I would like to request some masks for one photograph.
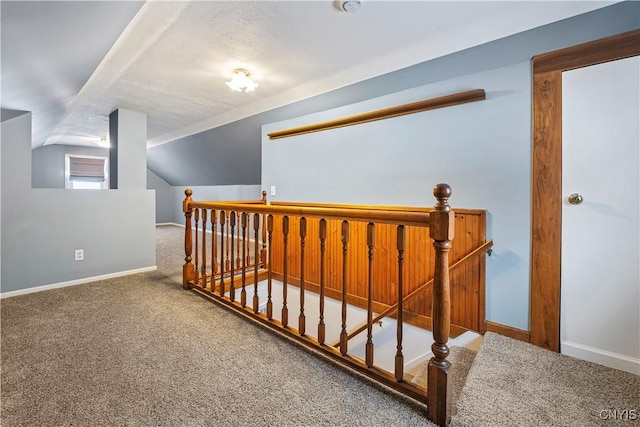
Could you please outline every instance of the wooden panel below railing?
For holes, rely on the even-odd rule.
[[[467,329],[481,332],[485,331],[485,256],[475,256],[451,272],[452,331],[455,336]],[[376,224],[373,263],[374,290],[373,301],[374,311],[380,312],[397,303],[397,277],[396,226],[388,224]],[[408,295],[432,279],[434,275],[434,251],[428,228],[407,226],[406,231],[406,249],[404,255],[404,296]],[[347,293],[349,302],[363,308],[367,307],[368,266],[367,223],[351,221],[350,225],[347,278]],[[455,238],[448,256],[451,266],[485,243],[486,212],[482,210],[455,209]],[[327,220],[325,291],[327,296],[340,299],[342,288],[342,265],[341,220]],[[306,289],[318,292],[320,280],[319,255],[320,247],[318,219],[308,218],[306,224],[304,276]],[[430,328],[432,293],[430,285],[404,304],[405,321],[424,327]],[[298,285],[301,271],[299,226],[300,218],[290,216],[287,250],[287,279],[289,284]],[[274,215],[274,229],[272,247],[272,270],[276,279],[283,280],[283,260],[282,215]]]

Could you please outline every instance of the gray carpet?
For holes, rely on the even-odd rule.
[[[464,347],[452,346],[450,349],[450,353],[447,359],[452,363],[448,372],[448,387],[447,412],[449,417],[456,413],[457,407],[457,403],[462,390],[465,384],[468,373],[475,359],[476,352],[468,348]],[[428,362],[425,362],[415,376],[412,381],[417,384],[427,388],[427,380]]]
[[[468,375],[457,406],[457,414],[452,419],[451,426],[574,426],[578,427],[619,425],[631,427],[640,425],[640,376],[635,375],[548,351],[529,344],[487,332]],[[618,420],[611,414],[609,410],[618,411]]]
[[[424,416],[425,408],[325,360],[181,287],[181,267],[184,259],[181,227],[158,226],[157,271],[1,300],[1,426],[411,426],[432,426]],[[488,332],[466,377],[452,422],[453,426],[541,426],[640,425],[638,420],[601,420],[600,410],[629,410],[640,415],[640,377],[570,358]],[[457,394],[469,364],[456,363],[460,368],[452,372],[452,391]],[[473,354],[462,351],[455,359],[473,359]]]
[[[425,408],[377,386],[206,300],[181,288],[181,267],[183,258],[182,227],[158,226],[157,271],[5,299],[1,300],[1,404],[0,421],[2,426],[281,426],[431,426],[424,416]]]

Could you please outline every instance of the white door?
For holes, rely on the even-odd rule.
[[[561,297],[561,353],[630,372],[640,374],[640,102],[640,56],[569,71],[563,73],[563,183]]]

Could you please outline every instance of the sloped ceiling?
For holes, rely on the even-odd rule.
[[[361,10],[355,13],[342,12],[337,2],[323,1],[226,1],[68,2],[1,2],[2,26],[2,108],[33,111],[34,127],[32,146],[55,143],[93,145],[108,133],[107,116],[113,109],[124,108],[148,114],[148,146],[155,146],[393,71],[532,28],[599,8],[616,2],[582,1],[364,1]],[[248,94],[231,92],[224,84],[235,68],[247,68],[261,85],[257,91]]]

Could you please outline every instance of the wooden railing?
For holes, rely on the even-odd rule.
[[[427,405],[427,417],[441,426],[446,424],[447,376],[450,364],[447,359],[451,317],[449,269],[449,252],[455,228],[454,214],[447,203],[452,191],[447,184],[438,184],[433,188],[437,203],[433,209],[399,208],[386,209],[346,206],[333,207],[265,204],[265,200],[253,202],[193,202],[191,190],[185,190],[185,263],[183,267],[183,288],[194,290],[293,338],[302,344],[318,349],[328,356]],[[433,272],[431,279],[422,281],[423,289],[429,288],[432,298],[430,320],[434,341],[431,347],[433,355],[428,365],[428,384],[425,388],[404,380],[403,332],[408,301],[421,291],[418,287],[407,293],[406,283],[416,281],[406,275],[407,260],[420,255],[428,243],[426,229],[433,246],[432,267],[420,263],[422,268]],[[375,365],[373,329],[383,307],[396,318],[395,366],[392,373]],[[330,296],[339,300],[341,309],[336,343],[328,342],[329,330],[325,307]],[[346,305],[355,299],[367,308],[365,325],[352,328]],[[367,329],[364,360],[349,351],[349,339]],[[317,324],[309,324],[307,313],[313,308],[305,302],[309,290],[317,291]],[[375,293],[382,289],[391,289],[392,304],[380,304]],[[292,286],[296,286],[298,298],[292,302]],[[276,280],[281,281],[281,291],[275,295]],[[363,296],[353,292],[361,288],[365,289]],[[267,283],[262,291],[260,284],[264,279]],[[247,291],[253,294],[249,303]],[[295,305],[295,313],[288,312]],[[353,275],[362,270],[364,275]]]

